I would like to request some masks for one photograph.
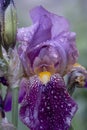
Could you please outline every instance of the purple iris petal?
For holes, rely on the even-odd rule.
[[[66,65],[67,63],[65,71],[68,72],[71,68],[73,64],[77,61],[79,53],[76,47],[76,34],[73,32],[64,32],[66,33],[62,33],[57,39],[57,42],[56,47],[58,43],[60,44],[65,51],[67,59]]]
[[[39,7],[35,7],[35,8],[31,10],[30,14],[33,22],[36,23],[38,20],[41,25],[43,29],[43,30],[49,27],[51,28],[49,29],[51,29],[48,33],[51,31],[51,39],[52,39],[59,35],[60,33],[61,35],[61,32],[69,31],[69,23],[68,22],[64,17],[60,16],[54,14],[49,12],[41,6],[37,6]],[[43,19],[44,17],[44,21],[41,21],[41,19]],[[46,22],[46,17],[48,19]]]
[[[50,69],[52,68],[49,68],[53,66],[55,68],[55,72],[57,72],[61,74],[63,73],[65,69],[67,64],[66,65],[67,60],[66,53],[64,49],[61,45],[62,44],[57,44],[57,41],[53,40],[49,40],[51,41],[48,41],[39,46],[38,45],[30,51],[27,49],[26,54],[28,58],[29,61],[30,59],[31,66],[29,67],[33,68],[32,71],[33,71],[38,68],[39,68],[41,72],[45,65],[45,67],[48,71],[52,71]]]
[[[29,44],[31,41],[35,33],[36,32],[39,25],[40,24],[36,23],[34,24],[30,27],[29,27],[18,29],[17,36],[17,40],[21,42],[27,42]]]
[[[68,130],[70,126],[71,120],[73,117],[77,109],[77,105],[74,101],[69,95],[65,87],[65,85],[63,79],[57,74],[56,74],[52,76],[49,82],[45,85],[41,83],[37,76],[31,77],[29,82],[29,89],[26,94],[21,105],[20,112],[20,117],[23,123],[29,127],[30,129],[31,130]]]
[[[26,93],[26,91],[28,87],[28,80],[24,78],[23,78],[21,82],[20,83],[19,94],[19,98],[18,99],[19,103],[21,103]]]
[[[12,106],[12,93],[10,89],[8,89],[4,100],[4,109],[6,112],[11,110]]]
[[[21,82],[20,83],[19,93],[18,102],[21,103],[26,93],[26,91],[28,88],[28,80],[24,78],[23,78]],[[6,112],[11,111],[12,105],[12,93],[11,89],[8,88],[7,91],[4,101],[4,109]]]
[[[69,31],[69,25],[67,21],[64,17],[53,14],[44,9],[42,6],[41,6],[34,8],[30,13],[32,20],[34,24],[31,27],[27,28],[23,28],[18,30],[17,38],[19,42],[21,42],[20,46],[19,44],[18,52],[23,65],[27,75],[35,74],[35,69],[40,68],[40,70],[42,66],[49,70],[50,66],[53,66],[56,72],[60,73],[62,75],[66,73],[77,60],[78,56],[78,51],[76,47],[75,34],[75,33]],[[47,51],[48,48],[48,53]],[[42,69],[41,71],[43,71]]]

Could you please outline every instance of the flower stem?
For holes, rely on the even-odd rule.
[[[71,85],[71,87],[69,84],[67,88],[69,89],[67,89],[69,94],[72,96],[75,90],[76,86]]]
[[[12,88],[12,122],[13,124],[17,129],[18,125],[18,87],[14,88]]]

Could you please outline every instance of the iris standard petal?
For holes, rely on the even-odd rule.
[[[52,23],[50,17],[48,15],[47,11],[43,8],[40,6],[41,7],[37,7],[31,10],[30,13],[32,20],[34,23],[38,22],[39,24],[39,26],[36,33],[35,34],[33,38],[32,43],[31,45],[34,46],[38,44],[42,44],[41,43],[46,41],[50,39],[51,39],[51,31]]]
[[[66,53],[64,49],[61,45],[62,44],[57,44],[59,43],[55,40],[52,40],[48,41],[42,44],[43,45],[36,48],[34,49],[37,51],[34,51],[34,53],[33,52],[32,50],[32,54],[34,54],[35,54],[35,52],[38,52],[35,56],[33,55],[34,57],[34,61],[33,58],[30,60],[33,60],[33,65],[34,71],[36,68],[41,70],[38,71],[43,71],[44,66],[48,72],[49,70],[50,72],[54,71],[55,73],[57,72],[61,74],[62,75],[65,70],[67,63],[67,58]]]
[[[69,26],[68,22],[64,17],[60,16],[54,14],[49,12],[46,10],[41,6],[37,6],[37,7],[31,10],[30,13],[32,20],[35,23],[30,27],[29,27],[18,29],[17,38],[18,41],[28,42],[29,43],[30,41],[30,47],[33,46],[33,47],[38,44],[40,44],[45,41],[52,39],[56,37],[63,32],[69,31]]]
[[[32,26],[28,27],[24,27],[17,30],[17,41],[20,42],[26,42],[26,45],[28,43],[29,45],[32,40],[34,35],[38,28],[39,24],[37,23],[34,24]]]
[[[74,101],[69,95],[65,87],[65,85],[63,79],[57,74],[56,74],[52,76],[49,82],[45,85],[41,83],[39,79],[35,76],[30,78],[30,83],[29,90],[26,94],[21,105],[20,112],[20,117],[23,123],[29,127],[30,129],[31,130],[68,130],[70,126],[71,120],[75,113],[77,109],[77,105]]]
[[[28,34],[28,28],[24,29],[23,30],[21,34],[19,30],[18,36],[19,35],[18,37],[22,37],[18,39],[22,41],[23,41],[19,46],[18,51],[19,55],[25,70],[28,76],[33,75],[31,74],[36,74],[35,71],[36,67],[38,68],[44,66],[48,67],[47,68],[47,72],[48,70],[49,72],[50,66],[54,67],[54,70],[62,75],[66,74],[70,69],[75,62],[77,61],[78,57],[78,51],[76,47],[76,43],[75,38],[76,38],[75,33],[71,32],[69,32],[69,25],[67,21],[64,17],[53,14],[44,9],[42,6],[37,6],[36,8],[32,9],[30,13],[30,14],[35,27],[36,22],[37,24],[37,26],[34,32],[33,30],[33,27],[32,25],[30,28],[31,31]],[[35,33],[32,33],[32,36],[30,35],[32,31]],[[26,39],[28,40],[23,40]],[[48,53],[47,51],[48,48]],[[43,54],[43,58],[42,56]]]
[[[76,34],[73,32],[66,32],[62,33],[59,37],[57,37],[55,45],[57,47],[59,43],[65,51],[67,59],[66,65],[65,74],[69,71],[71,70],[69,69],[71,69],[73,64],[75,64],[78,59],[79,54],[78,50],[76,46]]]
[[[69,39],[70,37],[70,33],[68,33],[66,37],[62,36],[58,38],[60,39],[50,40],[49,40],[30,49],[28,48],[30,47],[26,47],[25,51],[24,51],[21,53],[19,52],[20,57],[26,71],[27,75],[29,75],[33,73],[33,74],[35,73],[35,69],[40,69],[39,71],[43,71],[41,69],[42,66],[42,68],[45,67],[49,72],[50,67],[54,67],[55,72],[57,72],[61,74],[62,75],[66,74],[70,69],[75,62],[77,61],[78,57],[78,50],[76,49],[75,40],[73,39]]]
[[[67,60],[67,55],[64,49],[61,45],[62,44],[57,44],[59,43],[55,40],[50,40],[46,42],[45,42],[42,44],[38,45],[33,48],[29,49],[29,47],[26,48],[27,47],[23,46],[27,49],[24,50],[26,51],[22,51],[22,53],[20,49],[19,52],[20,58],[23,64],[25,70],[27,74],[28,75],[37,73],[35,72],[36,70],[43,71],[44,66],[47,70],[48,71],[52,71],[50,70],[54,69],[54,72],[59,72],[57,73],[63,74],[64,70],[65,71],[68,59]]]
[[[68,22],[64,17],[56,15],[50,12],[49,12],[41,6],[36,6],[38,7],[33,8],[30,13],[32,20],[35,24],[36,21],[41,21],[41,19],[41,18],[45,18],[44,19],[44,21],[46,21],[44,25],[44,23],[45,22],[41,22],[41,26],[43,26],[43,29],[46,28],[50,27],[51,31],[51,39],[55,38],[57,36],[62,32],[69,31],[69,23]],[[48,21],[45,20],[47,17],[49,21]],[[52,26],[49,26],[50,25]]]

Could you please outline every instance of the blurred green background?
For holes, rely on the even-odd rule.
[[[57,14],[61,15],[65,17],[69,20],[71,28],[71,32],[72,31],[76,32],[77,36],[77,47],[79,51],[80,55],[79,56],[78,62],[87,68],[87,0],[14,0],[16,5],[17,11],[18,23],[18,27],[29,26],[31,25],[31,21],[29,15],[29,10],[37,5],[41,5],[45,7],[48,10],[56,14]],[[77,89],[74,95],[74,97],[77,103],[78,103],[79,109],[75,116],[73,120],[74,129],[77,130],[87,130],[87,89]],[[17,130],[28,130],[27,127],[23,126],[20,121],[19,125],[19,129]]]

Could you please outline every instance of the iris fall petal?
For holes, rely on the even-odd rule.
[[[73,117],[77,109],[77,105],[74,101],[69,95],[65,87],[65,85],[63,80],[58,74],[54,74],[56,75],[51,76],[50,81],[45,85],[39,80],[37,76],[31,77],[30,80],[29,90],[26,94],[21,105],[20,112],[20,117],[23,123],[29,127],[30,129],[31,130],[68,130],[70,126],[71,120]]]

